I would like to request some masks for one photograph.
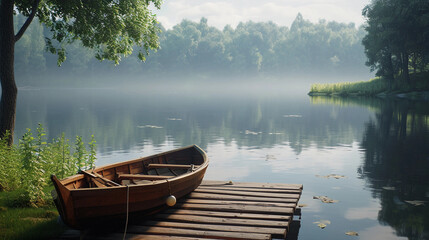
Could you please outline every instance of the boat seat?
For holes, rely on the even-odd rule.
[[[126,180],[161,180],[168,179],[173,177],[175,176],[169,176],[151,175],[133,174],[120,174],[118,175],[118,179],[119,181]]]
[[[147,167],[148,169],[159,168],[164,168],[179,169],[183,169],[196,168],[200,166],[198,165],[188,165],[170,164],[148,164]]]

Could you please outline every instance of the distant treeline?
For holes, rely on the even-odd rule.
[[[353,23],[347,24],[322,20],[317,23],[312,23],[299,14],[290,27],[279,26],[272,22],[251,22],[239,23],[235,29],[228,25],[222,30],[209,26],[205,17],[198,22],[184,20],[167,31],[160,23],[160,47],[157,51],[151,52],[145,63],[140,62],[135,54],[122,60],[118,66],[114,67],[112,62],[100,62],[94,58],[94,51],[81,46],[78,40],[66,46],[66,61],[60,69],[56,67],[57,57],[45,51],[45,36],[49,36],[49,30],[42,25],[36,23],[32,24],[21,41],[17,42],[15,64],[19,85],[34,84],[34,76],[48,76],[58,74],[73,74],[73,76],[98,76],[102,73],[113,74],[129,74],[144,75],[176,73],[233,74],[253,74],[258,73],[291,74],[313,73],[318,74],[354,73],[369,72],[365,66],[366,58],[362,44],[362,40],[366,33],[362,26],[357,28]],[[18,16],[18,24],[22,24],[25,19]]]

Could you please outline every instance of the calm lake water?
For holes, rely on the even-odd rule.
[[[94,133],[98,146],[97,166],[135,158],[193,144],[197,144],[207,152],[211,161],[205,179],[216,180],[282,183],[299,183],[305,186],[300,202],[303,206],[299,240],[324,239],[429,239],[429,104],[402,100],[308,97],[304,89],[289,89],[284,86],[248,91],[239,88],[187,86],[182,89],[163,90],[158,88],[144,90],[80,89],[59,90],[55,89],[23,90],[19,92],[16,126],[16,139],[23,135],[25,128],[35,129],[39,121],[47,129],[49,138],[58,137],[63,131],[70,140],[79,134],[87,140]],[[326,196],[339,202],[326,204],[312,196]],[[329,220],[326,229],[320,229],[314,221]],[[359,237],[345,236],[347,231],[358,231]],[[344,176],[338,179],[327,177],[329,173]]]

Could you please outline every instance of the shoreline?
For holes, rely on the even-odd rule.
[[[374,97],[386,99],[387,98],[397,98],[410,100],[421,101],[429,101],[429,91],[413,91],[405,92],[399,91],[393,92],[389,92],[385,91],[387,92],[383,92],[376,94],[368,94],[356,92],[357,93],[349,93],[335,92],[331,93],[321,92],[309,92],[308,95],[311,96],[316,96],[337,97]]]

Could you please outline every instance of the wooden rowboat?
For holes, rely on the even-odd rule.
[[[166,199],[172,195],[178,199],[188,194],[198,187],[203,178],[209,162],[205,152],[199,146],[194,145],[138,159],[113,164],[95,168],[61,180],[57,179],[55,175],[50,176],[55,188],[54,201],[62,219],[69,226],[75,228],[84,228],[86,224],[102,218],[124,216],[128,213],[143,212],[148,212],[161,207],[166,207]]]

